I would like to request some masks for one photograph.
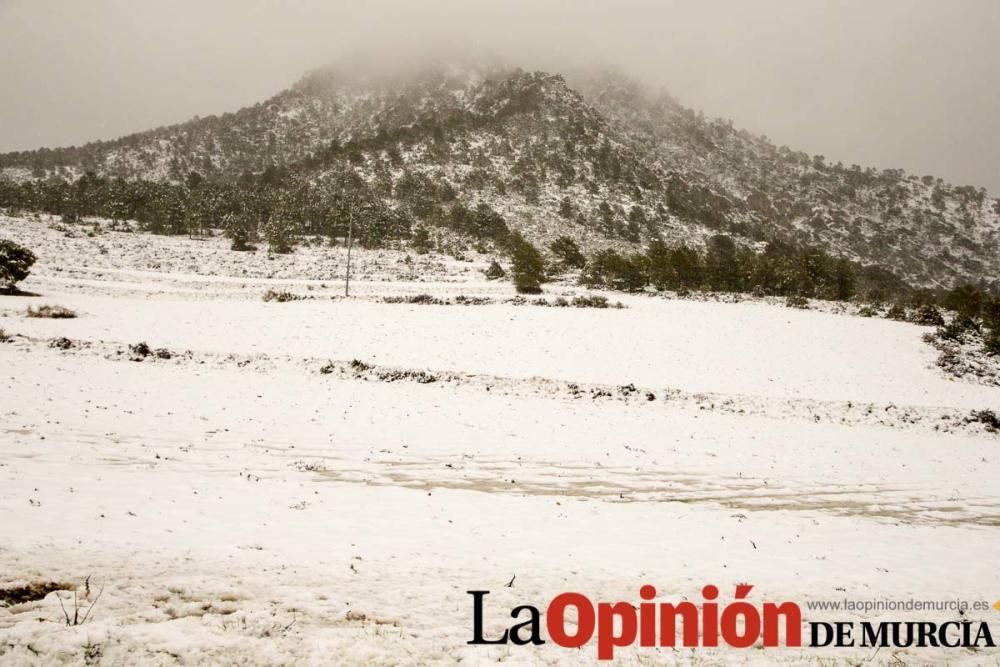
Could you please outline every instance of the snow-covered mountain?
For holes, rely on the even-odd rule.
[[[416,221],[429,220],[450,203],[487,203],[530,238],[545,241],[566,233],[588,246],[641,244],[655,238],[699,243],[712,234],[727,233],[750,245],[773,239],[820,247],[835,255],[888,268],[915,284],[937,286],[961,282],[994,283],[1000,275],[1000,201],[973,187],[955,187],[933,177],[829,163],[733,127],[730,121],[706,118],[614,71],[589,72],[568,77],[493,65],[436,66],[391,74],[360,66],[332,66],[311,73],[267,101],[236,111],[85,146],[0,154],[0,173],[9,179],[77,178],[89,170],[106,177],[182,182],[192,170],[209,179],[230,180],[277,165],[312,183],[352,168],[392,207],[405,208]]]

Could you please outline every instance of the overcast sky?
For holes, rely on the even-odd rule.
[[[827,155],[827,160],[932,173],[958,184],[985,186],[994,197],[1000,193],[1000,0],[686,0],[517,0],[482,2],[471,0],[0,0],[0,151],[82,143],[239,108],[260,101],[292,83],[307,70],[349,53],[406,59],[427,49],[483,52],[529,68],[555,69],[580,63],[611,63],[655,86],[666,88],[682,103],[799,150]]]

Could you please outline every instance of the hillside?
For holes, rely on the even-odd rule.
[[[951,186],[936,178],[836,164],[792,150],[733,127],[731,122],[706,118],[616,72],[593,72],[571,77],[512,69],[498,65],[476,65],[387,74],[356,67],[329,67],[312,73],[267,101],[241,110],[86,146],[0,155],[0,171],[10,184],[59,178],[74,182],[88,171],[105,178],[188,184],[192,171],[210,183],[236,183],[252,174],[278,173],[273,181],[282,189],[361,187],[389,221],[370,234],[376,241],[409,235],[416,226],[448,226],[458,202],[473,211],[482,202],[532,239],[546,241],[566,233],[587,248],[638,246],[654,239],[702,245],[713,234],[726,233],[743,245],[761,247],[768,240],[815,247],[862,264],[884,266],[916,286],[948,286],[962,282],[994,285],[1000,270],[1000,202],[981,189]],[[313,226],[331,210],[302,204]],[[205,226],[220,226],[225,205],[206,214]],[[25,205],[23,192],[0,205]]]

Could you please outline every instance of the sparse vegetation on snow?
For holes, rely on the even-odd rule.
[[[45,304],[38,306],[29,306],[25,314],[28,318],[49,319],[72,319],[77,317],[77,313],[70,309],[60,305]]]

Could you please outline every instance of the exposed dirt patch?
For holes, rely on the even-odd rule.
[[[9,606],[22,604],[43,599],[50,593],[54,591],[76,589],[74,585],[65,582],[45,581],[34,581],[29,584],[0,587],[0,605]]]

